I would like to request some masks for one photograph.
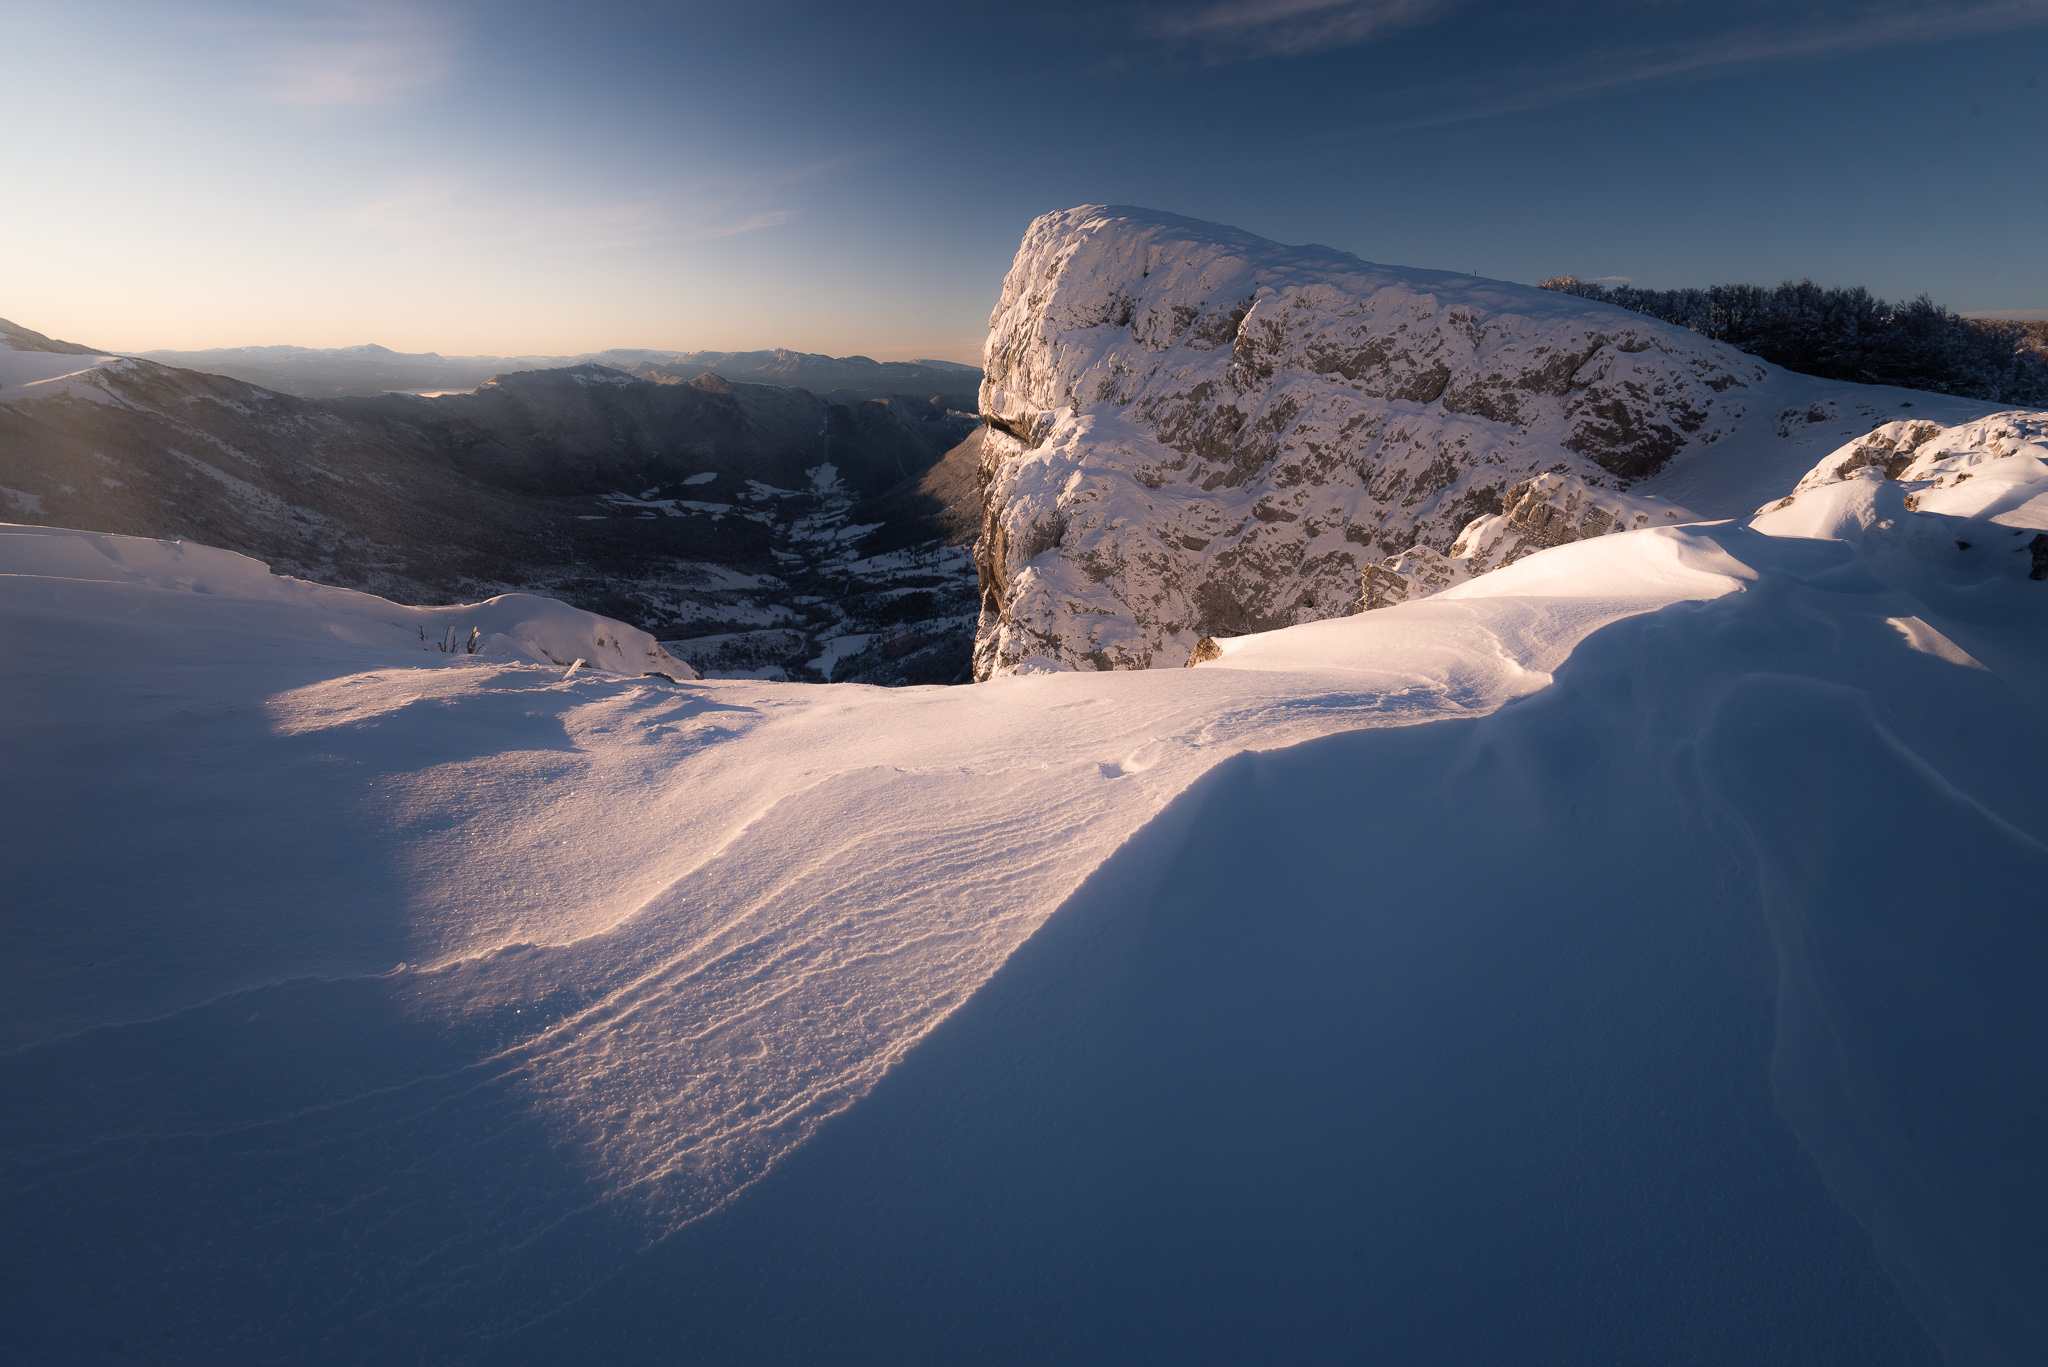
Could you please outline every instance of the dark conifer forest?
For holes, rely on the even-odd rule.
[[[1961,317],[1923,295],[1899,304],[1875,296],[1863,287],[1821,287],[1808,278],[1771,287],[1740,285],[1654,290],[1590,282],[1568,275],[1540,281],[1540,287],[1615,305],[1686,327],[1796,372],[1832,379],[1915,388],[2017,405],[2048,404],[2048,325]]]

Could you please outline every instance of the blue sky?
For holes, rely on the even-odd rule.
[[[759,347],[972,359],[1016,239],[1034,214],[1085,202],[1134,203],[1227,222],[1283,241],[1319,241],[1376,260],[1530,281],[1563,271],[1654,286],[1805,276],[1982,311],[2048,310],[2048,0],[1919,4],[1654,0],[1545,6],[1470,0],[1217,0],[1213,3],[809,4],[211,3],[54,5],[1,0],[13,142],[0,175],[0,317],[117,349],[289,343],[512,354],[618,346]]]

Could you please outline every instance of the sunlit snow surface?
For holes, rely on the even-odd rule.
[[[8,1357],[26,1361],[842,1361],[1931,1362],[2033,1362],[2048,1354],[2048,1130],[2047,787],[2048,584],[2027,579],[2028,555],[1869,484],[1831,486],[1800,527],[1654,529],[1551,550],[1423,602],[1240,640],[1195,670],[1028,676],[945,690],[665,681],[427,649],[355,625],[417,610],[95,569],[92,555],[148,563],[157,543],[0,529],[8,900],[0,962],[0,1184]]]

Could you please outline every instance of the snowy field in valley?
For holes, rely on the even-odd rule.
[[[0,1339],[11,1362],[1184,1361],[2020,1363],[2048,1358],[2048,1123],[2048,720],[2047,443],[2025,424],[1926,447],[1904,482],[1863,461],[1778,471],[1762,517],[1625,533],[1560,547],[1403,606],[1233,640],[1195,669],[1022,675],[955,689],[699,680],[633,629],[536,598],[424,610],[278,578],[223,550],[32,527],[0,527],[8,904],[0,936],[0,1225],[8,1230]],[[1661,493],[1720,510],[1676,469]]]

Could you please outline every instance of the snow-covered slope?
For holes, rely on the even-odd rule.
[[[503,595],[481,603],[433,607],[403,606],[366,594],[273,575],[265,564],[239,554],[205,546],[49,528],[0,524],[0,573],[133,589],[128,600],[141,605],[163,591],[203,595],[210,600],[281,608],[268,626],[359,645],[565,666],[581,665],[633,677],[656,673],[679,680],[697,677],[689,665],[672,657],[645,632],[550,599],[522,594]]]
[[[2048,1087],[2048,848],[2047,585],[2004,548],[2027,497],[1956,513],[1912,510],[1900,482],[1862,475],[1807,492],[1759,524],[1649,528],[1550,548],[1423,601],[1231,640],[1194,670],[1043,673],[950,690],[669,681],[437,650],[412,609],[271,579],[235,556],[33,527],[0,530],[0,748],[9,899],[0,935],[0,1189],[9,1360],[74,1362],[114,1340],[134,1360],[733,1361],[1693,1361],[2018,1362],[2047,1355],[2048,1197],[2036,1100]]]
[[[0,349],[0,401],[57,392],[59,382],[75,376],[85,376],[103,366],[122,364],[121,358],[109,356],[84,356]]]
[[[125,365],[123,358],[98,353],[91,347],[50,338],[0,317],[0,403],[75,391],[81,387],[75,382],[83,379],[87,391],[97,388],[90,373],[102,367]],[[4,480],[6,465],[0,462],[0,480]]]
[[[1235,635],[1353,612],[1363,569],[1418,545],[1444,552],[1474,517],[1500,513],[1509,487],[1550,472],[1616,491],[1629,484],[1710,517],[1748,511],[1832,446],[1907,406],[1947,422],[1984,415],[1993,405],[1793,376],[1678,327],[1555,292],[1441,272],[1377,266],[1320,246],[1288,247],[1234,229],[1141,209],[1088,206],[1040,217],[1026,233],[991,319],[981,406],[994,431],[984,442],[983,614],[976,651],[979,676],[1040,669],[1111,669],[1183,664],[1202,637]]]

